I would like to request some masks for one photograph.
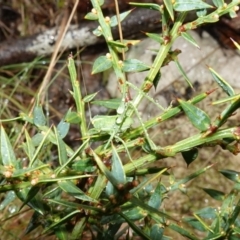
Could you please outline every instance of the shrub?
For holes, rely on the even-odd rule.
[[[179,190],[184,192],[188,182],[207,172],[213,165],[211,164],[181,179],[175,180],[167,168],[152,167],[152,163],[181,153],[188,166],[197,158],[199,148],[218,145],[234,154],[239,152],[240,127],[236,126],[223,128],[222,127],[240,106],[240,99],[231,86],[213,69],[209,68],[214,79],[228,96],[213,104],[227,103],[227,106],[214,121],[202,110],[194,105],[209,96],[211,91],[202,93],[186,101],[178,98],[178,105],[164,109],[147,94],[154,87],[161,83],[161,68],[170,61],[174,61],[190,86],[190,82],[178,61],[179,50],[171,50],[172,44],[180,35],[194,45],[198,45],[187,31],[206,23],[218,22],[220,16],[227,14],[234,18],[239,1],[234,0],[228,4],[223,1],[213,1],[214,7],[210,13],[206,10],[212,7],[201,0],[189,1],[178,0],[174,1],[165,0],[163,5],[134,3],[135,6],[153,9],[161,14],[162,34],[146,33],[147,36],[161,43],[151,67],[136,59],[125,59],[118,56],[123,53],[136,41],[112,39],[111,29],[127,16],[131,12],[126,12],[111,18],[103,16],[101,9],[103,1],[91,0],[94,8],[85,18],[99,22],[100,27],[93,31],[95,35],[105,37],[109,52],[104,56],[97,58],[93,65],[93,74],[112,68],[118,80],[121,98],[102,101],[94,100],[97,92],[83,97],[78,79],[72,54],[68,59],[68,66],[72,88],[71,92],[75,105],[75,109],[70,109],[57,126],[49,126],[41,105],[36,101],[32,114],[21,114],[19,119],[28,124],[37,132],[33,137],[26,127],[24,134],[24,139],[19,145],[23,151],[24,157],[16,155],[10,139],[3,126],[1,126],[1,162],[0,169],[2,177],[0,191],[6,193],[1,209],[5,208],[16,196],[22,203],[20,210],[26,205],[34,210],[24,234],[29,233],[41,225],[43,229],[41,235],[54,235],[59,239],[80,239],[89,234],[97,239],[112,239],[122,237],[131,238],[131,228],[134,234],[146,239],[170,239],[169,230],[174,231],[190,239],[200,239],[194,230],[199,231],[204,239],[238,239],[240,230],[239,214],[240,204],[238,196],[239,184],[239,172],[225,169],[219,172],[234,183],[232,191],[226,194],[215,189],[204,189],[212,198],[221,201],[221,208],[209,207],[197,210],[189,217],[178,219],[164,210],[164,205],[169,193]],[[148,134],[149,129],[177,116],[182,111],[199,133],[168,146],[157,146]],[[137,108],[144,98],[153,103],[160,114],[144,122]],[[96,115],[91,118],[91,128],[85,113],[85,106],[90,102],[115,111],[115,115]],[[80,127],[81,142],[76,149],[67,145],[64,140],[69,131],[70,126],[76,124]],[[125,73],[147,71],[147,77],[143,80],[140,89],[129,83]],[[192,22],[184,23],[189,11],[196,11],[198,17]],[[58,161],[56,166],[51,166],[52,153]],[[136,96],[132,99],[130,93],[130,88],[134,89]],[[161,180],[164,175],[170,183],[166,184]],[[137,150],[140,157],[133,157]],[[57,154],[52,150],[57,148]]]

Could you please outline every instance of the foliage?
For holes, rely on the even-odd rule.
[[[21,199],[22,204],[20,210],[26,205],[34,211],[24,234],[27,234],[41,225],[43,228],[42,235],[54,234],[59,239],[79,239],[88,231],[98,239],[112,239],[126,233],[126,238],[130,238],[130,231],[119,231],[124,222],[137,235],[145,239],[170,239],[167,230],[172,230],[190,239],[198,239],[194,229],[202,232],[203,239],[238,239],[240,232],[240,220],[238,216],[240,210],[239,189],[239,172],[224,169],[219,172],[234,183],[234,188],[227,194],[210,188],[202,189],[209,195],[222,203],[221,208],[209,207],[194,212],[192,216],[177,220],[169,213],[165,212],[163,204],[169,193],[179,190],[184,192],[186,183],[204,173],[213,166],[212,164],[178,180],[173,180],[168,168],[151,168],[149,164],[168,157],[181,153],[188,166],[197,158],[198,148],[218,145],[234,154],[239,152],[240,127],[222,128],[224,124],[240,106],[240,97],[224,79],[213,69],[209,68],[214,79],[229,97],[213,104],[228,102],[227,106],[214,121],[202,110],[194,105],[209,96],[211,91],[202,93],[187,101],[179,99],[176,107],[170,106],[157,116],[145,122],[141,118],[138,108],[144,98],[154,102],[148,95],[149,90],[161,83],[160,71],[162,67],[170,61],[175,61],[187,82],[191,85],[177,58],[178,52],[171,51],[172,44],[180,35],[196,46],[198,46],[187,30],[195,28],[202,24],[215,22],[224,14],[234,15],[239,1],[234,0],[228,4],[223,1],[213,1],[214,8],[203,1],[165,0],[163,6],[155,4],[132,4],[136,6],[152,9],[160,12],[163,32],[159,35],[147,33],[146,35],[160,42],[160,46],[152,66],[148,66],[136,59],[120,59],[119,52],[126,52],[131,41],[123,40],[117,41],[112,38],[111,28],[116,25],[128,15],[131,11],[112,18],[102,16],[101,6],[104,1],[92,0],[93,9],[85,18],[98,21],[100,26],[93,32],[98,36],[103,36],[108,46],[109,53],[96,59],[93,65],[92,74],[112,68],[118,80],[122,98],[103,101],[94,100],[96,93],[83,97],[72,54],[68,59],[68,66],[72,88],[71,93],[75,103],[75,110],[70,109],[57,126],[49,126],[42,107],[37,100],[32,114],[22,113],[19,118],[2,120],[2,122],[21,120],[31,125],[37,132],[34,136],[25,128],[24,139],[20,145],[26,161],[21,160],[22,156],[17,156],[9,135],[2,125],[0,134],[1,158],[0,170],[1,176],[0,192],[6,192],[5,200],[0,204],[2,210],[15,198]],[[180,112],[184,113],[199,133],[166,147],[156,145],[150,137],[147,130],[175,117]],[[114,116],[94,116],[91,120],[92,127],[89,129],[88,119],[85,113],[85,105],[91,102],[117,111]],[[127,81],[126,72],[139,72],[147,70],[147,75],[137,93],[135,98],[131,99],[129,88],[134,87]],[[68,146],[64,140],[72,124],[80,125],[81,143],[76,150]],[[51,166],[51,156],[45,156],[46,151],[53,148],[57,149],[58,166]],[[187,13],[192,10],[196,11],[198,17],[192,22],[184,24]],[[134,158],[132,151],[137,148],[141,153],[141,158]],[[160,180],[163,175],[169,176],[169,185],[165,184]],[[138,119],[139,126],[133,126],[134,119]],[[155,101],[156,109],[161,108]],[[208,9],[213,9],[208,14]]]

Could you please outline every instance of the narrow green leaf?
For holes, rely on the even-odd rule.
[[[84,18],[84,19],[91,20],[98,20],[98,15],[96,13],[90,12],[86,14]]]
[[[68,134],[70,127],[70,123],[67,122],[62,119],[58,125],[57,126],[57,130],[60,138],[62,139]]]
[[[144,71],[150,69],[150,67],[146,65],[142,62],[136,59],[128,59],[123,62],[123,65],[122,70],[125,72],[139,72]]]
[[[126,215],[120,212],[121,213],[119,213],[121,217],[123,217],[132,229],[140,236],[144,239],[149,240],[151,240],[150,236],[147,235],[142,229],[137,226],[136,225],[134,222],[135,221],[130,220]]]
[[[77,113],[78,112],[73,111],[72,112],[70,108],[66,115],[64,119],[65,122],[72,124],[77,124],[81,122],[81,118],[80,117]]]
[[[96,207],[86,204],[82,204],[74,202],[71,202],[67,200],[63,200],[51,199],[46,199],[47,201],[55,204],[60,205],[67,208],[80,209],[85,209],[94,211],[98,212],[102,212],[100,208]]]
[[[184,236],[192,240],[197,240],[200,239],[195,236],[190,232],[184,228],[179,226],[180,225],[178,225],[171,223],[168,227],[173,230],[177,232],[183,236]]]
[[[154,224],[151,228],[150,232],[150,236],[151,240],[158,240],[163,239],[164,227],[162,227],[158,224]]]
[[[113,98],[115,99],[100,100],[92,101],[91,103],[99,106],[103,106],[110,109],[117,109],[119,106],[121,102],[121,98]]]
[[[54,231],[57,238],[57,239],[62,240],[67,240],[69,239],[68,234],[69,231],[66,229],[66,226],[59,226],[55,228]]]
[[[229,179],[234,182],[237,182],[238,183],[240,179],[239,180],[239,175],[240,173],[236,171],[232,170],[225,169],[227,170],[220,170],[219,172],[225,177]]]
[[[194,126],[201,131],[206,131],[208,128],[209,130],[210,124],[211,124],[210,119],[206,113],[200,109],[190,103],[189,102],[178,99],[178,101],[189,119]]]
[[[25,235],[29,233],[41,225],[41,220],[39,220],[43,217],[36,211],[35,211],[32,216],[29,222],[27,227],[26,228],[24,232]]]
[[[77,80],[77,74],[76,70],[75,65],[72,54],[70,54],[68,58],[68,68],[70,76],[70,78],[72,85],[74,85],[76,80]]]
[[[231,40],[237,49],[240,50],[240,45],[235,41],[231,38]]]
[[[191,34],[186,32],[182,32],[181,35],[184,39],[196,47],[200,49],[200,48],[195,40],[191,35]]]
[[[174,61],[176,64],[178,68],[178,69],[188,84],[193,90],[193,86],[190,80],[180,64],[177,58],[175,58]]]
[[[91,94],[84,97],[83,100],[85,103],[91,102],[95,97],[98,93],[98,92]]]
[[[33,159],[29,159],[30,161],[29,166],[31,167],[37,158],[41,150],[46,143],[46,140],[51,131],[51,128],[49,128],[48,131],[42,134],[43,136],[43,137],[40,143],[35,152],[33,157],[31,158]]]
[[[77,210],[73,211],[64,217],[58,220],[54,221],[53,222],[50,226],[44,229],[43,233],[45,233],[52,229],[58,227],[63,225],[61,224],[63,224],[68,221],[72,218],[77,214],[80,213],[81,210]]]
[[[93,159],[82,159],[82,160],[74,162],[72,166],[73,169],[81,173],[81,172],[84,173],[84,172],[87,173],[91,173],[95,171],[96,169],[96,165],[94,161],[91,160]]]
[[[93,30],[93,34],[98,37],[102,36],[102,31],[98,29],[100,28],[95,28],[97,29]]]
[[[58,181],[58,184],[59,186],[62,190],[70,195],[71,195],[78,199],[85,201],[94,202],[94,203],[98,202],[94,199],[88,196],[73,183],[74,182],[68,181]]]
[[[197,157],[198,155],[198,149],[196,148],[194,148],[188,151],[181,152],[182,155],[184,159],[187,164],[188,167]]]
[[[161,189],[162,191],[161,185],[159,182],[155,189],[148,202],[148,205],[156,209],[159,209],[160,205],[161,207],[162,199],[162,193]]]
[[[164,0],[164,3],[166,7],[172,21],[174,21],[174,16],[173,5],[172,0]]]
[[[2,125],[1,126],[1,156],[2,162],[4,166],[12,166],[16,167],[18,166],[16,158],[11,144],[9,139]]]
[[[44,216],[45,213],[49,211],[49,207],[45,204],[42,201],[38,195],[35,195],[35,196],[28,201],[27,200],[27,205],[29,206],[36,211],[41,215]],[[15,192],[18,198],[23,202],[25,202],[28,197],[28,194],[29,192],[32,188],[32,186],[28,187],[27,187],[20,189],[15,190]]]
[[[58,128],[57,130],[54,126],[55,137],[56,135],[57,144],[58,152],[59,164],[62,165],[67,162],[68,158],[67,157],[67,153],[66,149],[65,144],[62,139],[62,138],[59,133]]]
[[[207,9],[200,9],[196,11],[196,13],[199,18],[202,17],[206,16],[208,12],[207,13]]]
[[[120,22],[124,20],[132,11],[133,10],[128,10],[130,11],[126,11],[118,15],[120,16],[117,17],[116,15],[112,17],[111,16],[110,25],[112,27],[114,27],[118,25],[118,18],[120,19]]]
[[[155,89],[155,91],[161,78],[161,72],[159,71],[156,75],[153,81],[153,84]]]
[[[225,193],[222,192],[214,189],[204,188],[203,189],[204,191],[214,199],[219,201],[223,201],[225,197]]]
[[[26,143],[23,144],[23,149],[24,149],[26,154],[27,154],[30,161],[31,161],[32,157],[33,158],[35,150],[34,144],[27,131],[26,129],[25,132]]]
[[[104,164],[101,158],[93,151],[91,153],[98,166],[101,171],[110,182],[116,187],[118,187],[119,183],[115,177],[108,169]]]
[[[192,227],[195,229],[197,229],[197,230],[202,232],[206,231],[206,229],[202,223],[197,219],[192,217],[187,217],[182,220],[187,223]]]
[[[123,168],[122,161],[119,156],[117,151],[113,144],[112,145],[112,167],[111,172],[114,176],[118,184],[125,184],[126,182],[126,176]]]
[[[96,74],[97,73],[102,72],[112,67],[112,62],[111,58],[109,58],[105,56],[101,56],[99,57],[98,57],[95,61],[93,65],[92,74]]]
[[[19,211],[27,204],[36,196],[40,189],[41,188],[37,185],[30,188],[32,189],[29,190],[25,199],[23,202],[23,203],[20,208]]]
[[[179,189],[179,187],[195,178],[199,176],[205,172],[213,166],[213,164],[208,166],[207,166],[204,168],[194,172],[194,173],[191,174],[184,178],[183,178],[180,180],[172,184],[170,188],[171,191],[178,189]]]
[[[152,3],[143,3],[129,2],[129,4],[134,6],[139,7],[145,8],[158,11],[160,12],[161,10],[160,5]]]
[[[87,139],[87,140],[83,142],[81,146],[76,150],[75,151],[67,161],[68,162],[66,162],[55,171],[57,172],[55,172],[57,176],[64,168],[65,168],[75,159],[79,156],[82,151],[84,151],[85,148],[89,141],[89,139]]]
[[[3,202],[2,200],[0,206],[0,211],[3,211],[5,208],[6,207],[10,205],[10,203],[16,199],[16,195],[14,191],[8,191],[4,196]]]
[[[227,95],[232,96],[236,95],[235,94],[233,89],[229,83],[224,80],[221,76],[210,67],[209,68],[209,69],[213,77],[216,82],[223,90],[223,91],[227,93]]]
[[[119,41],[108,41],[108,45],[109,44],[114,47],[121,48],[119,49],[123,49],[127,48],[126,44],[122,43]]]
[[[221,99],[217,101],[212,102],[212,105],[222,104],[228,102],[229,101],[233,102],[238,101],[239,98],[240,100],[240,94],[235,94],[237,95],[232,96],[222,99]]]
[[[33,114],[33,121],[36,126],[45,126],[46,124],[46,118],[43,112],[43,110],[41,106],[37,105],[34,107]]]
[[[224,5],[224,0],[212,0],[213,4],[217,7],[223,7]]]
[[[212,6],[200,0],[175,0],[174,4],[173,5],[175,11],[183,12],[188,11],[207,8],[212,8]]]
[[[148,37],[156,41],[161,44],[165,43],[164,42],[163,38],[160,34],[150,33],[145,33]]]
[[[194,213],[202,218],[209,219],[215,219],[217,215],[217,209],[212,207],[207,207],[205,208],[204,208]]]

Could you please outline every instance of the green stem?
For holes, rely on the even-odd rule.
[[[173,27],[171,31],[169,36],[171,40],[166,45],[162,45],[159,51],[151,68],[141,87],[141,90],[145,92],[149,92],[149,91],[153,85],[153,82],[155,78],[159,72],[169,52],[172,45],[178,36],[178,30],[181,25],[182,25],[187,14],[186,12],[180,14]],[[135,99],[134,99],[133,104],[136,108],[138,106],[141,101],[144,97],[143,95],[139,93]],[[132,115],[134,111],[133,110],[129,110],[129,115]]]

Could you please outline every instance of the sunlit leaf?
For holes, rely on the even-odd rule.
[[[112,67],[112,60],[109,58],[105,56],[102,56],[98,57],[95,61],[93,65],[92,74],[96,74],[97,73],[102,72]]]
[[[73,124],[77,124],[81,122],[81,118],[80,117],[77,113],[78,112],[73,111],[72,112],[70,108],[66,115],[64,119],[65,122]]]
[[[193,217],[187,217],[183,219],[185,223],[186,222],[187,223],[195,229],[197,229],[199,231],[206,231],[206,229],[201,222],[197,219]]]
[[[223,90],[223,91],[227,93],[227,95],[232,96],[236,95],[235,94],[234,90],[233,89],[230,84],[226,81],[216,72],[210,67],[209,68],[209,69],[213,77],[216,82]]]
[[[150,232],[150,236],[151,240],[156,240],[163,239],[164,227],[162,227],[158,224],[154,224],[151,228]]]
[[[175,11],[179,11],[181,12],[194,10],[208,8],[212,8],[212,6],[200,0],[175,0],[173,6]]]
[[[116,149],[112,143],[112,167],[111,172],[114,176],[118,184],[125,184],[126,182],[126,176],[123,167],[121,158],[120,158]]]
[[[4,210],[6,208],[4,207],[10,206],[10,204],[16,197],[16,195],[14,191],[8,191],[4,196],[4,198],[1,202],[0,207],[0,211]]]
[[[99,106],[103,106],[110,109],[117,109],[119,106],[121,102],[121,99],[119,98],[113,98],[115,99],[100,100],[92,101],[91,103]]]
[[[37,105],[34,107],[33,114],[33,121],[36,126],[42,126],[46,125],[46,118],[43,112],[43,110],[41,106]]]
[[[17,162],[13,148],[7,135],[2,125],[1,126],[1,142],[0,140],[1,148],[1,159],[4,166],[12,166],[17,167]]]
[[[87,103],[92,101],[98,93],[98,92],[91,94],[84,97],[83,100],[83,101]]]
[[[223,7],[224,5],[224,0],[212,0],[213,4],[217,7]]]
[[[193,90],[193,86],[190,80],[182,67],[179,62],[177,58],[175,59],[174,60],[175,64],[176,63],[178,69],[188,84]]]
[[[145,33],[148,37],[156,41],[161,44],[164,43],[163,37],[159,34],[153,33]]]
[[[145,64],[139,60],[137,59],[128,59],[123,62],[123,65],[122,70],[125,72],[139,72],[144,71],[149,69],[150,67]]]
[[[189,102],[178,99],[178,101],[189,119],[194,126],[201,131],[205,131],[209,128],[211,123],[210,120],[210,119],[206,113]]]
[[[200,49],[200,48],[195,40],[191,35],[191,34],[186,32],[182,32],[181,35],[183,38],[196,47]]]
[[[205,208],[204,208],[195,212],[195,214],[196,214],[202,218],[209,219],[215,219],[217,214],[217,209],[212,207],[207,207]]]
[[[110,26],[113,27],[118,25],[118,18],[120,19],[120,22],[124,20],[132,11],[133,10],[129,10],[129,11],[124,12],[118,15],[120,16],[117,17],[116,15],[112,17],[111,18],[110,22]]]
[[[88,20],[98,20],[98,15],[96,13],[90,12],[86,14],[84,18]]]
[[[60,137],[62,139],[68,134],[70,127],[70,123],[67,122],[63,120],[61,120],[59,124],[57,126],[57,130]]]
[[[162,196],[161,191],[162,193],[161,189],[162,191],[161,186],[161,184],[159,183],[156,187],[150,198],[148,202],[148,205],[154,208],[159,209],[160,206],[162,201]]]

